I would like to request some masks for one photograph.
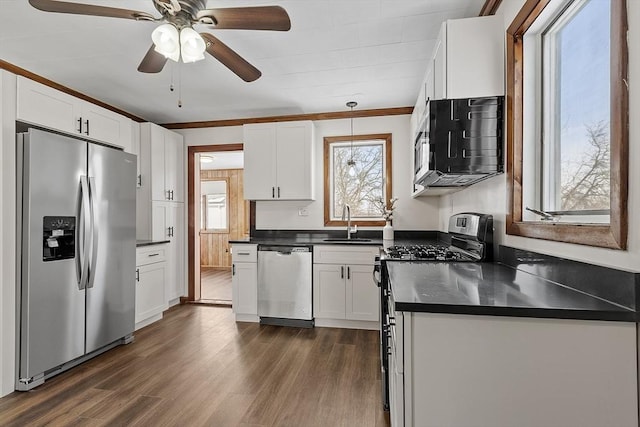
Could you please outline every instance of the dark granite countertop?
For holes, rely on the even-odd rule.
[[[171,242],[168,240],[137,240],[136,242],[136,246],[139,247],[149,246],[163,244]]]
[[[326,235],[324,237],[320,236],[311,236],[299,236],[294,238],[290,237],[254,237],[246,239],[234,240],[230,240],[230,244],[239,244],[243,243],[267,245],[332,245],[336,244],[345,245],[355,245],[382,246],[382,239],[371,239],[353,238],[350,240],[343,240],[337,241],[333,238]],[[327,241],[324,239],[332,239],[331,241]]]
[[[634,310],[553,282],[532,274],[499,263],[437,262],[421,263],[401,261],[395,262],[386,262],[396,311],[525,317],[625,321],[636,322],[636,311]]]
[[[249,238],[229,241],[232,244],[239,244],[244,243],[270,245],[338,245],[383,246],[381,231],[377,231],[361,230],[353,235],[351,240],[346,240],[346,232],[341,230],[321,231],[317,230],[307,231],[291,230],[261,231],[259,230],[256,235]],[[436,241],[439,233],[432,231],[396,231],[395,235],[394,244],[399,245],[415,244]]]

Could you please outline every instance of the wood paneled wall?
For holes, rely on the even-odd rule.
[[[229,245],[229,240],[235,240],[244,238],[249,236],[249,202],[243,199],[243,169],[229,169],[225,170],[202,170],[200,176],[201,181],[212,180],[219,178],[227,178],[229,182],[229,233],[200,231],[200,262],[202,267],[218,267],[222,268],[231,267],[231,255]]]

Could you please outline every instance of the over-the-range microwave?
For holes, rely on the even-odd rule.
[[[504,172],[503,157],[503,96],[446,100],[429,100],[424,115],[416,131],[414,142],[414,183],[428,187],[454,187],[467,186],[500,173]]]

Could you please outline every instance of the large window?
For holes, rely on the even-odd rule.
[[[507,31],[508,135],[508,174],[511,196],[510,210],[507,220],[507,232],[511,234],[613,248],[625,248],[627,223],[626,213],[627,193],[628,115],[626,17],[625,0],[528,0]]]
[[[350,206],[352,223],[367,226],[383,225],[382,208],[391,197],[391,134],[382,134],[380,135],[363,135],[336,137],[328,137],[324,138],[325,180],[325,225],[343,225],[347,222],[342,220],[342,215],[345,204]]]
[[[543,104],[543,120],[544,150],[543,197],[541,201],[543,210],[559,216],[570,214],[594,215],[593,220],[609,222],[610,166],[609,158],[610,148],[610,61],[610,6],[608,1],[598,0],[577,0],[572,3],[542,32],[543,68],[542,86]],[[602,218],[594,218],[599,214]]]

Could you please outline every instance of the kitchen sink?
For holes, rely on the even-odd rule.
[[[353,238],[349,239],[345,238],[325,238],[327,239],[323,239],[323,241],[328,242],[370,242],[371,240],[372,239],[360,238]]]

